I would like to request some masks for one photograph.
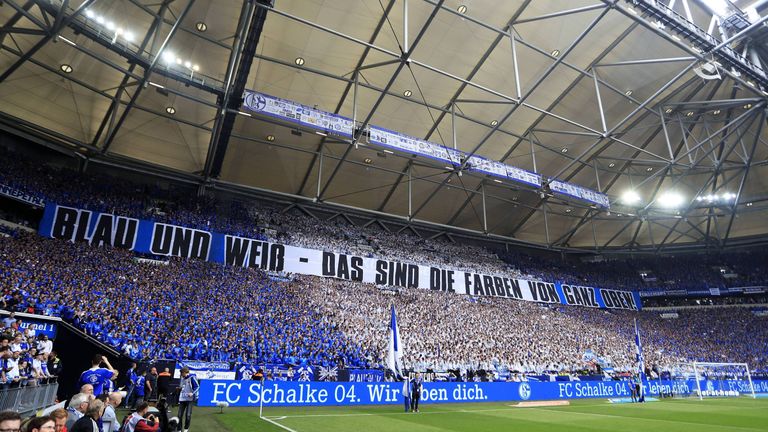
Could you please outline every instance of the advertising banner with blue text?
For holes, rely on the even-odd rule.
[[[231,406],[258,406],[263,402],[263,406],[373,405],[402,404],[401,383],[329,382],[245,381],[202,380],[198,406],[215,406],[220,402],[226,402]],[[480,382],[424,383],[421,399],[421,404],[445,403],[527,401],[532,400],[558,400],[592,398],[623,398],[631,396],[628,381],[566,381],[557,382]],[[646,396],[656,396],[663,394],[692,394],[698,389],[694,380],[680,381],[649,381],[643,383]],[[752,394],[747,380],[734,380],[711,382],[702,380],[700,384],[703,390],[717,386],[724,391],[718,395]],[[754,381],[755,392],[768,392],[768,381]]]
[[[252,239],[169,224],[62,206],[47,205],[38,231],[42,236],[79,242],[86,242],[93,246],[109,246],[128,249],[157,256],[169,256],[200,259],[235,266],[253,267],[268,271],[330,277],[385,286],[426,289],[476,296],[489,296],[544,303],[574,305],[597,308],[641,310],[640,296],[635,292],[565,284],[556,281],[545,281],[516,278],[501,274],[483,274],[448,268],[399,262],[367,256],[359,256],[290,246],[258,239]]]
[[[0,194],[9,198],[29,204],[33,206],[41,208],[45,206],[44,200],[38,196],[37,196],[4,184],[0,184]]]
[[[38,338],[42,335],[46,335],[49,339],[54,340],[56,339],[57,329],[57,325],[56,321],[32,318],[16,316],[21,321],[18,329],[22,332],[28,328],[34,330],[37,338]]]

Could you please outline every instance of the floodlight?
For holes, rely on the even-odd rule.
[[[626,204],[635,204],[639,202],[640,202],[641,198],[639,194],[635,191],[633,190],[628,190],[623,193],[622,197],[622,201]]]
[[[167,50],[163,52],[162,56],[163,60],[167,63],[171,63],[175,60],[175,56],[171,51],[167,51]]]
[[[681,206],[685,200],[684,196],[674,191],[670,191],[663,194],[658,198],[657,203],[663,207],[672,208],[677,208]]]

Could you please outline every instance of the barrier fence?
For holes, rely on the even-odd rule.
[[[59,384],[57,382],[35,386],[16,387],[0,389],[0,411],[4,411],[8,410],[17,412],[23,415],[28,415],[55,403]]]

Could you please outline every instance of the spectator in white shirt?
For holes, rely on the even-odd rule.
[[[6,378],[8,383],[18,382],[20,378],[19,367],[19,352],[13,352],[12,356],[6,360]]]
[[[21,345],[22,343],[22,337],[20,336],[16,336],[13,341],[10,345],[10,350],[15,353],[17,352],[21,352],[23,350]]]
[[[38,352],[45,354],[46,356],[51,353],[53,346],[53,342],[48,339],[47,335],[42,334],[37,342],[37,346]]]

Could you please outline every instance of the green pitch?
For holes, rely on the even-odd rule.
[[[731,431],[735,432],[768,431],[768,399],[754,399],[742,397],[733,399],[685,400],[668,400],[643,404],[610,404],[604,399],[583,400],[574,402],[568,406],[528,408],[518,408],[502,403],[489,403],[424,405],[419,413],[403,413],[401,407],[389,406],[288,408],[265,408],[264,415],[269,421],[259,418],[257,408],[227,408],[222,415],[214,408],[195,408],[191,432],[213,431],[246,432],[261,431],[328,432],[351,431],[371,432],[386,431],[523,431],[530,432],[583,431],[702,432]]]

